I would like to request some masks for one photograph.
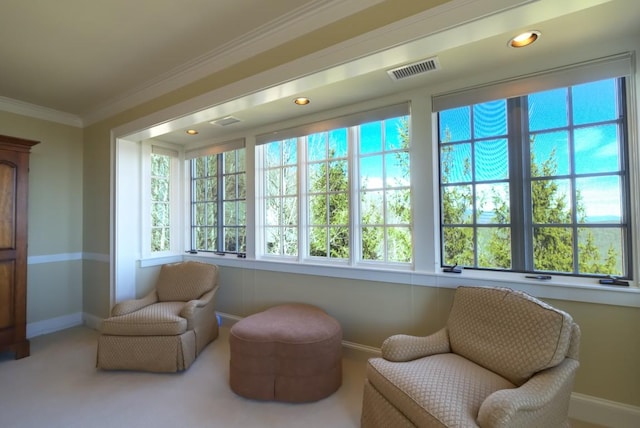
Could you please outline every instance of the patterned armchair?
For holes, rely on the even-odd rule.
[[[569,314],[556,309],[524,293],[502,288],[459,287],[456,291],[452,308],[445,327],[432,335],[424,337],[396,335],[389,338],[382,344],[382,358],[370,358],[367,367],[361,423],[363,428],[380,427],[568,427],[568,409],[574,376],[579,365],[578,358],[580,330]]]
[[[115,305],[111,312],[111,316],[103,321],[97,349],[97,367],[101,369],[138,370],[157,372],[173,372],[185,370],[190,366],[203,348],[218,336],[218,325],[214,306],[216,293],[218,289],[217,281],[218,269],[216,265],[194,262],[162,265],[155,289],[143,298],[124,301]]]

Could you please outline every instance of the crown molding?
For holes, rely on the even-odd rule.
[[[0,96],[0,110],[25,116],[49,121],[71,126],[82,128],[84,124],[80,117],[72,114],[13,99]]]
[[[251,57],[348,16],[376,5],[385,0],[317,0],[294,10],[242,36],[149,81],[125,94],[116,97],[82,116],[86,127],[123,111],[153,99],[222,70]]]

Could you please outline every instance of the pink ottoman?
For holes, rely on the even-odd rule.
[[[230,387],[237,394],[250,399],[290,402],[307,402],[316,401],[330,395],[339,388],[342,382],[342,331],[338,322],[318,307],[306,304],[293,303],[280,305],[247,317],[234,324],[230,331]]]

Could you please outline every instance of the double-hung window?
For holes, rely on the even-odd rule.
[[[261,179],[261,219],[259,251],[263,256],[346,264],[367,263],[408,264],[413,261],[412,224],[409,172],[409,113],[407,103],[304,126],[258,137],[257,156]]]
[[[246,253],[246,169],[244,140],[239,140],[189,152],[185,154],[190,163],[191,217],[191,249],[195,251],[242,254]]]
[[[612,63],[575,71],[576,84],[558,84],[572,81],[572,74],[565,71],[558,76],[547,76],[547,89],[491,100],[490,89],[468,92],[468,100],[479,100],[465,105],[465,95],[456,94],[457,101],[441,99],[458,105],[439,109],[438,120],[440,170],[441,249],[443,266],[456,264],[472,268],[588,276],[610,275],[630,277],[632,272],[626,99],[626,79],[616,69],[616,64],[626,64],[622,59]],[[494,88],[496,93],[512,90],[508,88]]]

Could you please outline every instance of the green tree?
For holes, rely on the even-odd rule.
[[[472,188],[468,185],[452,185],[442,187],[441,198],[442,220],[445,225],[453,225],[443,227],[443,264],[448,265],[458,264],[462,266],[474,266],[475,255],[474,246],[473,227],[459,226],[472,222],[469,214],[472,210]],[[452,146],[442,146],[441,151],[441,184],[449,184],[453,167],[456,163]],[[466,158],[462,161],[463,171],[463,176],[469,175],[471,168],[470,159]],[[450,130],[446,128],[443,143],[451,140]]]
[[[539,179],[531,182],[531,196],[534,225],[545,225],[543,226],[534,226],[533,237],[533,243],[534,269],[544,271],[573,272],[573,238],[572,229],[565,226],[571,223],[571,212],[567,195],[560,193],[558,182],[552,179]],[[557,169],[556,153],[554,148],[546,160],[539,165],[532,150],[531,159],[531,176],[535,178],[555,176]],[[532,145],[536,142],[532,141]]]
[[[502,227],[485,227],[487,235],[489,235],[488,242],[484,243],[479,241],[479,262],[479,266],[484,267],[507,269],[511,267],[511,238],[510,227],[506,226]],[[510,213],[509,201],[504,199],[504,195],[500,194],[494,186],[491,192],[493,211],[491,223],[499,225],[508,225],[510,222]]]
[[[170,181],[171,159],[169,156],[154,154],[151,155],[151,252],[169,251],[170,247]]]
[[[389,261],[406,262],[411,262],[413,250],[411,228],[412,221],[411,198],[411,193],[409,188],[402,188],[405,183],[410,183],[410,167],[409,148],[410,144],[409,123],[409,119],[407,115],[401,119],[398,124],[398,133],[400,141],[400,151],[395,152],[395,156],[396,162],[400,168],[401,175],[396,180],[395,186],[399,189],[387,191],[387,208],[388,214],[392,223],[402,225],[397,227],[388,227],[387,232],[388,242],[387,247],[387,257]]]
[[[567,195],[561,193],[557,182],[553,180],[536,180],[532,185],[532,200],[534,212],[534,224],[558,224],[558,226],[537,227],[534,231],[534,266],[536,270],[542,270],[560,272],[573,272],[574,258],[573,230],[565,225],[572,223],[571,210]],[[606,259],[602,258],[601,250],[596,243],[593,231],[589,228],[579,228],[578,251],[578,272],[584,274],[613,274],[618,273],[616,268],[618,256],[612,245],[609,249]],[[555,176],[557,169],[556,152],[554,148],[546,160],[539,165],[535,162],[535,155],[531,155],[532,177],[544,177]],[[583,199],[581,193],[576,192],[576,219],[579,224],[587,223],[587,217]]]
[[[385,147],[398,147],[393,154],[395,163],[392,167],[397,167],[400,172],[398,177],[385,177],[385,182],[374,189],[370,189],[365,179],[362,186],[360,211],[361,229],[361,247],[363,260],[371,260],[397,262],[408,262],[412,260],[413,250],[411,230],[412,217],[411,212],[410,174],[409,145],[409,117],[402,117],[397,122],[398,142],[386,140]],[[379,126],[384,126],[386,122],[381,122]],[[382,155],[386,157],[386,152],[382,151]]]
[[[348,180],[346,160],[340,160],[319,163],[310,180],[310,192],[315,194],[311,196],[310,211],[311,229],[309,247],[309,252],[311,256],[338,258],[348,258],[350,253],[349,220]],[[330,160],[336,155],[332,149],[329,155]]]
[[[573,272],[574,259],[572,220],[571,205],[567,196],[560,188],[558,181],[546,178],[555,176],[557,171],[556,149],[543,161],[538,163],[532,150],[531,159],[531,194],[533,229],[533,254],[535,270],[559,272]],[[470,214],[473,208],[473,197],[471,185],[448,185],[453,166],[461,162],[455,158],[452,146],[443,146],[441,150],[441,179],[443,184],[442,201],[444,264],[455,264],[474,266],[474,237]],[[478,267],[510,268],[511,264],[511,244],[510,227],[477,227]],[[583,236],[578,245],[578,264],[580,273],[615,274],[619,272],[617,251],[611,245],[604,260],[591,229],[581,227],[580,232]],[[497,225],[509,225],[509,201],[494,187],[491,192],[492,217],[490,223]],[[586,212],[582,198],[578,192],[576,202],[578,223],[586,223]],[[468,176],[471,168],[470,159],[466,158],[462,160],[463,169],[462,176]],[[484,204],[489,201],[479,201],[478,215],[482,213]],[[450,131],[445,129],[444,143],[450,140]],[[531,145],[536,144],[532,138]]]

